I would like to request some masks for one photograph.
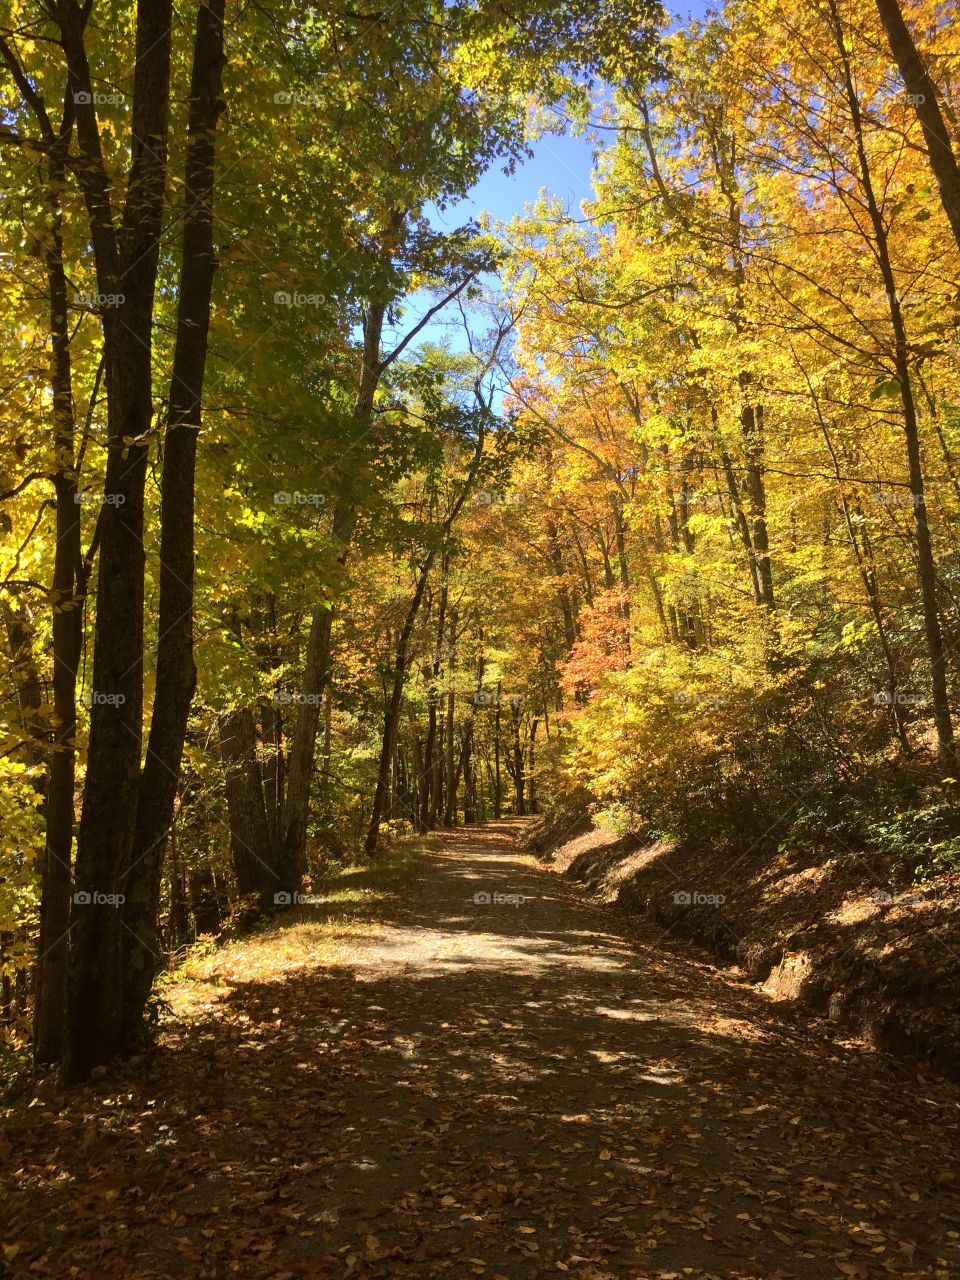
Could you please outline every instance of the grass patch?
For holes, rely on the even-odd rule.
[[[412,837],[394,842],[375,861],[342,865],[313,878],[307,890],[318,901],[286,910],[246,936],[219,944],[213,937],[200,938],[178,966],[161,975],[155,994],[162,1011],[162,1021],[188,1019],[213,1009],[240,983],[270,981],[295,970],[335,964],[358,941],[374,935],[378,924],[394,912],[416,876],[420,859],[431,846],[431,837]]]

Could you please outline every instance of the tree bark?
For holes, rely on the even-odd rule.
[[[513,767],[512,772],[515,789],[515,813],[520,816],[526,815],[525,794],[526,783],[524,754],[520,734],[520,713],[519,706],[512,705],[511,712],[513,735]]]
[[[887,295],[890,319],[894,338],[894,360],[902,409],[910,488],[914,509],[914,530],[927,652],[930,669],[931,690],[939,760],[944,767],[953,768],[955,761],[954,734],[947,686],[945,653],[936,595],[936,568],[927,518],[924,481],[916,405],[913,393],[906,331],[890,257],[886,227],[874,190],[863,132],[862,118],[843,30],[835,0],[828,0],[843,73],[844,85],[855,136],[861,183],[873,231],[877,258]]]
[[[876,0],[878,10],[891,50],[920,123],[929,154],[930,164],[939,188],[942,203],[958,245],[960,247],[960,171],[940,105],[937,90],[903,17],[898,0]]]
[[[534,814],[539,814],[539,807],[537,795],[535,771],[535,750],[537,733],[540,721],[538,717],[534,717],[531,723],[529,737],[529,767],[528,771],[529,785],[529,813]]]
[[[326,602],[313,611],[305,661],[302,691],[288,767],[284,838],[277,861],[281,889],[291,893],[299,890],[306,864],[306,840],[311,786],[321,706],[329,675],[333,613],[331,604]],[[368,429],[372,417],[375,393],[382,373],[380,350],[386,303],[378,300],[370,305],[364,326],[364,344],[361,374],[353,416],[354,425],[362,431]],[[358,514],[352,504],[343,502],[335,507],[332,534],[343,547],[339,562],[345,565]]]
[[[494,758],[494,819],[500,819],[502,815],[502,788],[500,743],[501,733],[501,717],[500,702],[502,691],[502,682],[498,682],[497,691],[497,701],[494,719],[494,740],[493,744]]]
[[[215,179],[215,131],[222,108],[225,0],[201,0],[197,12],[191,81],[185,184],[185,211],[176,337],[162,475],[156,682],[150,731],[139,791],[131,862],[124,880],[125,901],[121,910],[124,976],[123,1001],[124,1036],[131,1046],[142,1036],[142,1016],[160,960],[159,897],[164,852],[174,810],[189,711],[196,682],[193,648],[195,479],[197,442],[202,423],[202,404],[215,260],[213,229],[213,198]]]
[[[442,666],[442,651],[448,592],[447,574],[449,567],[449,555],[445,549],[441,558],[441,581],[437,614],[437,626],[432,665],[429,670],[428,689],[428,716],[427,731],[423,751],[423,777],[421,785],[421,801],[420,816],[422,829],[428,830],[435,825],[440,804],[439,799],[440,777],[435,758],[437,743],[439,694],[437,687]]]
[[[144,573],[144,491],[148,445],[152,430],[151,337],[166,175],[172,0],[140,0],[138,5],[130,173],[122,227],[118,236],[114,226],[83,37],[86,14],[75,4],[56,9],[68,65],[68,93],[88,95],[76,111],[82,158],[79,169],[89,215],[100,292],[124,298],[103,311],[108,431],[105,491],[110,501],[102,515],[93,670],[93,701],[82,814],[78,833],[75,880],[78,891],[104,899],[75,900],[72,914],[63,1075],[70,1083],[124,1050],[122,928],[116,898],[132,857],[142,741]]]
[[[63,257],[61,189],[65,174],[63,151],[72,131],[72,109],[68,103],[56,147],[50,149],[49,198],[50,219],[47,276],[50,293],[51,374],[54,425],[56,532],[51,598],[52,622],[54,723],[47,785],[45,846],[41,858],[41,901],[34,1026],[34,1057],[39,1064],[56,1063],[62,1054],[67,978],[74,815],[77,675],[82,643],[82,601],[78,591],[82,569],[81,529],[75,466],[75,414],[68,320],[68,299]]]
[[[414,593],[407,610],[396,644],[390,696],[385,715],[376,786],[372,804],[372,811],[365,843],[365,855],[371,859],[376,853],[380,826],[385,809],[391,762],[395,748],[402,700],[409,659],[408,654],[410,638],[420,607],[436,552],[430,550],[419,573]]]
[[[557,524],[551,515],[546,522],[548,556],[557,581],[557,594],[563,622],[565,649],[568,656],[576,640],[574,609],[571,602]]]
[[[455,606],[450,612],[450,622],[448,632],[447,671],[451,683],[447,695],[445,738],[445,777],[446,791],[443,818],[443,826],[452,827],[456,825],[457,811],[457,787],[455,779],[455,740],[454,736],[455,714],[455,695],[452,684],[456,666],[456,649],[458,610]]]
[[[464,783],[464,823],[468,824],[476,822],[476,796],[474,764],[474,715],[470,713],[463,726],[461,752]]]
[[[766,518],[766,501],[764,467],[763,406],[746,404],[742,410],[741,417],[746,463],[746,488],[750,500],[751,516],[751,544],[755,562],[761,604],[771,612],[775,606],[772,567],[770,559],[768,533]]]
[[[276,892],[276,876],[272,865],[273,849],[271,843],[264,799],[263,781],[257,756],[257,743],[253,712],[246,707],[223,716],[219,725],[220,754],[226,765],[226,791],[229,817],[231,854],[240,896],[257,895],[266,906]]]

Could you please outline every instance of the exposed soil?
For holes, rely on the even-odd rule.
[[[582,823],[574,827],[537,824],[528,830],[528,844],[559,873],[587,889],[595,900],[649,918],[668,936],[697,943],[723,965],[735,964],[773,1000],[797,1001],[800,1006],[828,1018],[842,1034],[860,1034],[877,1047],[925,1061],[960,1080],[960,873],[943,874],[919,886],[892,887],[879,858],[842,849],[836,856],[783,848],[775,853],[755,845],[732,855],[607,834]]]

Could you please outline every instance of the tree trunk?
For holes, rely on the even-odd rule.
[[[501,716],[500,703],[502,688],[502,683],[498,681],[497,694],[497,702],[494,719],[494,740],[493,744],[494,758],[494,819],[500,819],[502,815],[502,792],[501,769],[500,741],[501,733]]]
[[[47,276],[50,293],[51,369],[54,427],[56,515],[56,540],[51,590],[54,723],[47,785],[45,846],[41,858],[41,899],[34,1028],[34,1055],[38,1064],[58,1062],[62,1053],[67,980],[75,790],[75,753],[77,676],[82,644],[82,614],[78,575],[82,561],[81,529],[75,466],[75,421],[68,316],[67,280],[64,271],[60,191],[64,178],[64,159],[59,145],[50,155],[50,237],[47,258]],[[60,138],[65,146],[72,130],[72,110],[67,106]]]
[[[566,580],[566,573],[559,538],[559,532],[555,521],[550,517],[546,524],[549,557],[557,582],[557,594],[563,621],[565,648],[568,656],[576,640],[574,613]]]
[[[947,686],[945,654],[936,596],[936,569],[927,519],[922,462],[916,407],[912,386],[907,336],[889,252],[886,226],[874,191],[863,133],[862,119],[843,31],[835,0],[829,0],[848,104],[855,134],[861,182],[874,235],[877,258],[886,291],[895,345],[895,363],[903,416],[909,479],[914,508],[914,527],[919,576],[939,760],[944,767],[952,768],[955,762],[954,738]]]
[[[223,30],[225,0],[201,0],[197,12],[192,68],[185,181],[185,210],[176,339],[169,396],[169,420],[165,437],[162,479],[156,682],[150,731],[139,791],[132,858],[124,883],[125,901],[121,911],[124,973],[123,1000],[124,1035],[132,1047],[142,1036],[142,1016],[160,960],[159,899],[164,850],[173,814],[189,711],[196,682],[193,648],[195,478],[197,441],[202,421],[202,403],[215,259],[213,232],[213,197],[215,178],[215,131],[222,108]]]
[[[268,702],[261,702],[259,709],[263,744],[270,743],[271,749],[262,768],[265,814],[271,847],[275,850],[279,847],[282,828],[283,784],[282,737],[282,716],[278,707]]]
[[[531,722],[529,738],[529,767],[528,771],[529,787],[528,807],[531,814],[538,814],[539,810],[536,790],[535,769],[535,750],[536,738],[539,725],[539,719],[535,717]]]
[[[441,708],[438,704],[437,711],[437,741],[434,777],[434,786],[432,790],[429,827],[433,831],[440,823],[444,812],[446,780],[445,716],[440,716]]]
[[[231,854],[239,892],[242,896],[257,895],[266,905],[278,891],[278,881],[272,865],[274,850],[271,845],[264,800],[263,782],[257,755],[257,743],[253,714],[248,708],[243,708],[223,716],[219,728],[221,757],[226,765],[226,791],[230,828]]]
[[[520,712],[518,706],[512,705],[511,712],[513,735],[513,777],[515,788],[515,814],[522,816],[526,814],[525,797],[525,779],[524,756],[520,733]]]
[[[939,102],[938,93],[905,22],[897,0],[876,0],[878,11],[894,57],[921,126],[929,154],[930,164],[938,185],[942,203],[958,245],[960,247],[960,170],[950,141],[950,137]]]
[[[448,591],[447,575],[449,567],[449,554],[444,550],[441,560],[441,571],[442,579],[438,605],[436,638],[432,664],[428,681],[428,721],[426,738],[424,746],[424,772],[421,787],[421,824],[425,831],[435,826],[440,805],[440,774],[435,759],[438,725],[438,690],[437,686],[442,665],[442,650]]]
[[[307,825],[320,709],[329,675],[333,613],[331,602],[326,602],[313,611],[304,667],[302,694],[289,758],[284,838],[277,864],[283,890],[298,892],[305,870]],[[386,303],[379,301],[370,305],[364,326],[364,346],[361,373],[353,417],[354,425],[363,432],[368,428],[372,417],[375,393],[381,374],[380,348]],[[358,514],[351,503],[338,503],[334,513],[332,535],[343,547],[338,562],[345,565]]]
[[[746,404],[743,408],[741,417],[746,463],[746,488],[750,500],[751,516],[751,544],[754,557],[761,604],[771,611],[775,605],[766,516],[766,502],[764,464],[763,406]]]
[[[123,303],[103,311],[108,431],[105,491],[109,501],[102,514],[93,669],[93,700],[82,813],[78,835],[75,881],[79,893],[101,896],[75,899],[72,915],[64,1057],[64,1080],[76,1081],[123,1050],[123,934],[117,897],[132,859],[142,745],[144,568],[144,491],[148,445],[152,430],[151,336],[166,174],[172,0],[140,0],[137,7],[136,64],[132,116],[131,167],[122,230],[118,238],[109,206],[109,185],[101,154],[89,68],[83,43],[84,14],[79,5],[61,6],[56,11],[68,64],[68,93],[88,99],[76,109],[83,162],[79,167],[90,219],[100,292],[123,297]]]
[[[455,606],[451,611],[448,638],[448,656],[447,665],[448,677],[451,683],[447,696],[445,738],[445,770],[446,792],[443,821],[445,827],[455,827],[457,814],[457,789],[455,781],[455,742],[454,735],[455,713],[455,694],[453,688],[453,679],[456,667],[456,647],[458,610]]]
[[[436,552],[429,551],[418,577],[413,597],[409,605],[396,645],[393,676],[389,702],[386,708],[377,781],[365,846],[365,856],[372,858],[376,853],[380,826],[385,808],[391,761],[395,747],[401,706],[409,659],[408,652],[411,634],[422,601]]]
[[[463,727],[461,752],[464,783],[464,823],[468,824],[476,822],[476,798],[473,749],[474,741],[474,716],[470,715],[466,720]]]
[[[858,523],[865,528],[860,511],[856,511],[856,523],[851,512],[851,505],[844,486],[840,461],[821,408],[820,399],[809,376],[804,372],[804,377],[815,408],[820,429],[832,463],[848,538],[876,628],[886,669],[887,684],[891,697],[891,711],[898,740],[905,755],[910,755],[910,746],[906,730],[904,711],[896,697],[899,682],[894,654],[889,641],[875,565],[865,538],[865,547],[862,551],[855,531]]]

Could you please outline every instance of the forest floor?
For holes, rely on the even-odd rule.
[[[736,966],[742,979],[758,986],[773,1000],[796,1001],[805,1012],[827,1017],[839,1035],[857,1035],[880,1048],[932,1063],[935,1070],[960,1081],[960,871],[941,872],[917,884],[902,864],[895,870],[882,851],[858,849],[835,843],[833,849],[781,846],[774,850],[758,839],[733,852],[718,843],[672,842],[596,830],[585,820],[577,824],[541,822],[531,824],[524,833],[524,845],[598,902],[644,918],[677,941],[702,947],[721,967]]]
[[[378,916],[331,902],[303,908],[295,920],[193,964],[166,992],[175,1011],[156,1048],[85,1086],[63,1091],[49,1081],[4,1113],[1,1268],[19,1277],[443,1277],[711,1280],[805,1280],[823,1277],[960,1277],[959,1089],[860,1045],[838,1043],[703,963],[652,927],[591,903],[517,847],[522,820],[506,820],[433,838],[408,886]]]

